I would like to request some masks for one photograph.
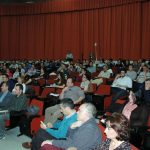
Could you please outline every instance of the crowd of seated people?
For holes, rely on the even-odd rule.
[[[21,84],[17,84],[15,87],[14,93],[13,94],[8,91],[9,87],[9,86],[8,82],[2,82],[1,90],[2,92],[1,91],[1,95],[0,99],[1,97],[0,107],[2,111],[5,110],[9,111],[7,112],[1,113],[0,116],[0,127],[2,131],[1,130],[1,134],[3,132],[4,133],[2,138],[5,136],[5,120],[10,120],[11,115],[12,116],[15,116],[20,117],[22,112],[27,109],[27,102],[28,104],[27,98],[25,94],[23,94],[23,86]]]
[[[45,124],[41,122],[41,129],[39,129],[39,130],[33,138],[31,143],[29,142],[27,142],[23,143],[23,147],[27,148],[31,148],[31,146],[33,150],[36,149],[34,150],[40,149],[42,142],[46,140],[58,139],[62,139],[66,138],[67,131],[70,125],[76,121],[77,119],[77,115],[75,110],[74,109],[74,104],[72,100],[70,99],[63,99],[60,103],[60,110],[64,115],[65,116],[62,121],[58,120],[53,124],[50,122],[49,122],[46,124]]]
[[[67,81],[65,89],[64,87],[61,93],[60,94],[59,99],[61,100],[65,98],[69,98],[73,100],[74,104],[77,104],[81,102],[85,97],[84,93],[79,87],[75,86],[74,85],[73,79],[72,78],[68,78]],[[49,122],[53,123],[56,122],[57,119],[62,116],[62,115],[59,108],[60,107],[59,104],[56,104],[56,105],[49,107],[45,110],[45,121],[44,121],[45,123]]]
[[[102,82],[105,77],[107,81],[104,83],[97,81],[97,87],[101,84],[109,84],[111,87],[111,94],[112,98],[111,103],[109,109],[111,112],[111,106],[113,106],[117,99],[123,98],[127,99],[128,91],[131,89],[136,93],[130,92],[129,101],[127,100],[125,107],[122,107],[122,112],[134,127],[135,125],[133,120],[137,119],[141,122],[140,118],[144,118],[143,124],[141,126],[145,125],[149,114],[150,100],[150,70],[149,72],[150,62],[148,61],[133,61],[115,60],[109,59],[111,60],[99,60],[101,61],[86,60],[73,62],[73,61],[66,62],[62,60],[50,61],[46,60],[32,61],[0,61],[0,80],[2,88],[3,86],[3,81],[8,83],[8,91],[12,92],[11,96],[15,96],[12,91],[18,90],[16,88],[18,84],[23,86],[22,92],[26,93],[25,87],[29,85],[35,84],[39,85],[37,81],[41,79],[41,78],[45,80],[45,86],[47,85],[47,81],[51,75],[57,75],[56,79],[53,84],[62,89],[59,97],[60,101],[65,98],[71,98],[75,104],[79,104],[84,101],[82,99],[87,99],[86,95],[90,84],[98,77]],[[60,111],[60,104],[48,107],[45,111],[45,118],[44,123],[51,122],[53,125],[62,114]],[[15,102],[16,104],[9,103],[16,108],[10,109],[7,105],[6,108],[11,111],[16,111],[25,110],[27,106],[23,106],[21,109],[17,109],[17,104],[21,106],[16,100]],[[3,108],[4,97],[7,95],[2,93],[0,96],[0,108]],[[80,87],[74,85],[74,81],[81,82]],[[59,148],[67,148],[56,144]],[[74,146],[76,147],[76,145],[70,145],[66,147],[68,148]],[[98,73],[93,77],[94,72]],[[111,84],[109,81],[110,77],[112,82]],[[41,92],[44,87],[40,87]],[[142,113],[143,110],[146,110],[146,112]],[[108,68],[112,70],[108,72]],[[106,73],[108,75],[101,76]],[[113,110],[114,113],[118,110]],[[137,100],[133,97],[136,96]],[[139,114],[140,115],[134,115],[132,114]],[[3,92],[3,89],[0,90]],[[92,103],[92,100],[89,101]],[[141,115],[144,114],[144,117]],[[56,109],[52,109],[56,107]],[[46,147],[45,145],[43,149]]]
[[[67,149],[70,147],[75,147],[79,150],[89,150],[93,149],[98,145],[101,143],[101,133],[94,118],[94,117],[96,113],[96,109],[94,105],[90,103],[85,103],[80,106],[78,111],[77,114],[77,121],[72,124],[68,130],[67,136],[66,139],[62,140],[48,140],[44,141],[41,145],[41,150],[50,150],[54,147],[58,150]]]

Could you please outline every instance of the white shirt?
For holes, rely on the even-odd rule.
[[[126,90],[126,88],[132,88],[132,81],[129,77],[125,76],[120,78],[119,78],[115,80],[114,81],[112,85],[112,87],[116,87]]]

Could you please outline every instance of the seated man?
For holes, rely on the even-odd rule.
[[[10,99],[11,101],[12,96],[11,91],[10,93],[8,89],[9,87],[8,82],[2,82],[0,96],[0,108],[4,109],[8,109],[7,108],[9,105]]]
[[[108,69],[108,67],[106,64],[103,68],[103,69],[96,78],[91,81],[93,83],[97,84],[97,86],[98,86],[103,83],[103,78],[107,78],[106,79],[110,78],[111,73]]]
[[[147,78],[145,81],[145,86],[138,90],[135,94],[139,100],[139,101],[147,104],[150,105],[150,78]]]
[[[74,104],[78,104],[80,102],[85,98],[84,91],[80,90],[82,89],[76,86],[74,86],[73,80],[72,78],[68,78],[67,81],[66,85],[67,85],[62,91],[59,97],[60,101],[61,100],[64,98],[69,98],[73,100]],[[61,107],[58,105],[54,105],[56,106],[49,107],[46,109],[45,114],[45,118],[44,122],[46,123],[51,122],[53,125],[54,121],[55,123],[57,119],[62,116],[62,115],[59,108]]]
[[[13,81],[11,78],[9,80],[9,76],[7,74],[3,74],[2,76],[3,78],[3,82],[7,82],[8,84],[9,89],[7,89],[11,92],[13,89],[15,85],[14,79]]]
[[[128,69],[126,73],[126,76],[130,77],[132,80],[133,81],[136,79],[137,75],[136,71],[134,71],[133,66],[131,63],[128,67]]]
[[[7,107],[5,107],[8,111],[8,113],[3,113],[5,114],[0,115],[0,124],[3,129],[4,129],[4,120],[10,120],[10,116],[9,111],[12,114],[17,114],[18,116],[23,115],[20,112],[27,109],[27,98],[23,93],[23,86],[21,84],[17,84],[15,87],[15,92],[14,94],[16,95],[12,95],[11,100],[7,105]],[[16,121],[20,121],[18,120],[13,120]]]
[[[25,94],[23,94],[23,88],[22,84],[16,84],[14,92],[15,95],[11,101],[11,103],[8,109],[10,111],[14,111],[18,112],[24,110],[28,109],[27,108],[27,101],[28,103],[27,98]]]
[[[136,91],[143,87],[144,85],[145,80],[149,78],[150,78],[150,72],[148,66],[144,64],[144,65],[141,66],[139,72],[139,76],[138,74],[136,81],[135,79],[134,85],[135,91]]]
[[[77,120],[77,115],[75,110],[74,109],[74,104],[72,100],[66,98],[61,101],[60,107],[61,111],[65,116],[63,120],[62,121],[58,121],[52,125],[53,124],[48,123],[46,126],[44,123],[41,123],[41,129],[39,129],[39,130],[33,138],[31,143],[27,142],[23,143],[22,146],[26,148],[31,148],[32,145],[32,150],[36,150],[40,149],[41,145],[41,144],[44,140],[51,139],[49,140],[54,139],[65,138],[67,133],[67,131],[70,125]]]
[[[0,109],[3,109],[1,110],[6,109],[7,109],[7,108],[12,97],[12,95],[10,91],[9,93],[8,87],[8,83],[6,82],[2,82],[1,86],[0,99]],[[4,138],[5,138],[5,134],[4,125],[5,127],[4,122],[2,117],[5,113],[6,112],[1,112],[0,115],[0,120],[2,120],[0,123],[0,140]]]
[[[121,73],[116,76],[111,87],[111,93],[113,94],[112,103],[113,103],[118,99],[123,96],[126,96],[127,94],[127,88],[132,88],[132,81],[129,77],[125,75],[125,71],[123,70],[122,69]]]
[[[85,103],[81,105],[77,114],[77,119],[78,121],[72,124],[67,133],[67,138],[64,140],[48,140],[44,141],[41,145],[41,149],[39,150],[49,150],[54,146],[58,148],[59,149],[66,149],[70,147],[76,147],[77,149],[78,150],[89,150],[93,149],[98,145],[101,143],[101,134],[97,124],[94,117],[96,113],[96,109],[94,105],[90,103]]]

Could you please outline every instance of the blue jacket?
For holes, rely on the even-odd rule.
[[[68,118],[64,117],[65,118],[61,121],[56,122],[53,126],[53,127],[59,129],[57,130],[56,130],[49,128],[45,130],[51,135],[56,138],[66,138],[66,136],[69,126],[76,121],[77,121],[77,114],[76,113],[74,114]]]

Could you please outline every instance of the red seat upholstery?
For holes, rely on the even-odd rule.
[[[108,109],[110,105],[112,100],[112,96],[108,96],[104,98],[104,110],[107,110]]]
[[[106,134],[104,133],[105,129],[101,124],[98,124],[98,126],[101,132],[102,136],[102,140],[103,142],[106,138]]]
[[[42,79],[37,80],[39,85],[41,86],[45,86],[45,82],[46,83],[44,78],[40,78]]]
[[[115,103],[123,105],[121,104],[125,104],[126,100],[118,99],[117,99]]]
[[[81,82],[74,82],[74,86],[76,86],[80,87]]]
[[[31,101],[31,105],[35,105],[35,106],[39,107],[38,116],[38,117],[33,118],[30,125],[31,127],[31,135],[32,135],[37,132],[37,131],[40,127],[40,121],[43,121],[44,120],[44,116],[42,116],[43,112],[43,104],[44,106],[43,102],[36,99],[34,99]]]
[[[32,105],[37,106],[39,108],[38,115],[41,116],[42,116],[43,110],[43,104],[44,106],[43,102],[36,99],[32,99],[31,103],[29,104]]]
[[[42,95],[38,97],[41,98],[46,98],[49,93],[54,93],[55,89],[56,88],[46,87],[45,87],[42,92],[41,94]]]
[[[46,81],[46,85],[54,84],[54,79],[49,79]]]
[[[56,91],[57,94],[61,94],[62,90],[62,88],[57,88]]]
[[[131,144],[130,143],[131,149],[132,150],[140,150],[138,148]]]
[[[110,85],[105,85],[101,84],[103,85],[99,85],[95,93],[97,95],[110,95],[110,89],[111,91]]]
[[[44,121],[44,116],[39,117],[37,119],[37,117],[32,120],[31,125],[31,135],[33,135],[39,130],[40,126],[40,121]]]
[[[35,92],[35,96],[39,96],[40,94],[40,86],[35,86],[33,85],[31,86],[32,88]]]
[[[95,93],[97,89],[97,84],[93,83],[92,82],[93,89],[93,93]]]

